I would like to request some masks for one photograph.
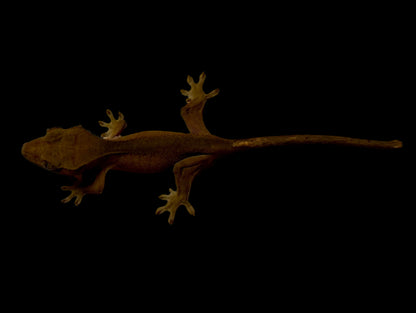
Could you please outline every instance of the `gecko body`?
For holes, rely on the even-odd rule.
[[[169,194],[162,195],[158,198],[167,201],[166,205],[158,208],[155,213],[169,212],[169,224],[173,223],[178,207],[184,206],[191,215],[195,215],[195,210],[188,200],[193,179],[202,170],[210,166],[214,160],[224,155],[254,148],[299,144],[326,144],[378,148],[399,148],[403,145],[399,140],[383,141],[324,135],[300,135],[272,136],[233,140],[212,135],[205,126],[202,116],[202,111],[207,100],[217,95],[220,90],[216,89],[207,94],[202,89],[206,74],[202,73],[197,84],[189,75],[187,80],[192,89],[180,91],[187,97],[187,103],[180,111],[190,133],[159,131],[145,131],[123,136],[119,136],[127,125],[122,114],[115,119],[111,111],[106,110],[111,122],[98,122],[109,130],[99,137],[80,126],[65,129],[57,128],[48,129],[46,135],[26,143],[22,147],[22,155],[31,162],[53,172],[74,177],[77,182],[72,186],[62,186],[62,190],[70,191],[70,195],[61,201],[66,203],[75,198],[75,205],[79,205],[86,194],[101,194],[104,188],[106,173],[110,170],[124,171],[138,173],[158,173],[173,166],[177,190],[169,189]],[[86,176],[94,176],[93,183],[85,184]]]

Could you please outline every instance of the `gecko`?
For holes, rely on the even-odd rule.
[[[117,120],[110,110],[106,110],[110,122],[99,121],[99,125],[108,129],[100,137],[83,128],[81,125],[65,129],[57,127],[46,130],[46,135],[23,144],[21,152],[25,159],[49,171],[75,178],[75,184],[71,186],[62,186],[61,189],[71,193],[61,201],[66,204],[73,199],[77,207],[86,194],[101,194],[104,188],[106,174],[111,170],[138,173],[158,173],[173,167],[176,189],[169,188],[169,193],[160,195],[159,199],[167,201],[165,205],[156,209],[156,215],[169,212],[168,223],[173,224],[178,207],[184,206],[190,215],[195,215],[195,210],[189,201],[191,186],[196,175],[211,165],[213,161],[223,156],[240,151],[263,147],[306,144],[323,144],[375,148],[393,149],[402,147],[402,142],[398,140],[385,141],[326,135],[288,135],[259,137],[244,139],[226,139],[211,134],[206,127],[203,118],[203,110],[207,100],[219,95],[219,88],[205,94],[203,87],[206,76],[203,72],[196,83],[190,75],[186,79],[191,89],[179,91],[186,97],[186,104],[182,107],[180,112],[189,132],[187,133],[164,131],[144,131],[124,136],[120,135],[127,125],[123,114],[119,112]]]

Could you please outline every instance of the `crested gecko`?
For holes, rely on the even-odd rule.
[[[105,111],[111,121],[107,122],[99,121],[99,125],[108,129],[100,138],[80,126],[65,129],[57,128],[48,129],[46,135],[23,144],[21,153],[27,160],[47,170],[60,174],[75,177],[76,183],[72,186],[62,186],[61,189],[71,193],[61,201],[66,204],[75,198],[75,205],[79,206],[85,194],[101,194],[104,188],[106,173],[111,170],[127,171],[137,173],[155,173],[163,171],[173,166],[176,185],[176,190],[169,189],[169,194],[163,194],[159,198],[168,202],[156,210],[156,214],[169,212],[168,223],[173,224],[177,208],[183,205],[192,216],[196,211],[189,201],[191,185],[196,175],[202,170],[210,166],[215,159],[228,154],[252,148],[298,144],[326,144],[378,148],[402,148],[402,142],[397,140],[387,141],[371,140],[337,136],[319,135],[296,135],[272,136],[232,140],[212,135],[205,126],[202,114],[207,100],[219,94],[219,88],[205,94],[203,87],[206,77],[203,72],[196,83],[191,76],[186,77],[191,90],[180,90],[187,99],[181,110],[181,115],[190,133],[159,131],[144,131],[124,136],[120,135],[127,125],[123,115],[119,112],[117,120],[110,110]],[[92,173],[96,176],[89,186],[82,179]]]

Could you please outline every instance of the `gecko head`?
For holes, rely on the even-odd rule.
[[[61,128],[51,128],[53,129],[48,129],[45,136],[37,138],[22,145],[21,152],[24,158],[33,163],[49,171],[56,171],[60,167],[56,160],[59,160],[56,155],[57,153],[57,148],[59,142],[62,137],[63,129]]]

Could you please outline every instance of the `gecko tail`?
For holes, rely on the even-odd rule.
[[[364,147],[368,148],[391,149],[401,148],[404,144],[398,140],[385,141],[377,140],[371,140],[339,136],[321,135],[285,135],[281,136],[271,136],[251,138],[247,139],[235,140],[232,145],[235,150],[244,150],[254,148],[258,148],[276,146],[296,145],[313,144],[319,144],[343,146]]]

